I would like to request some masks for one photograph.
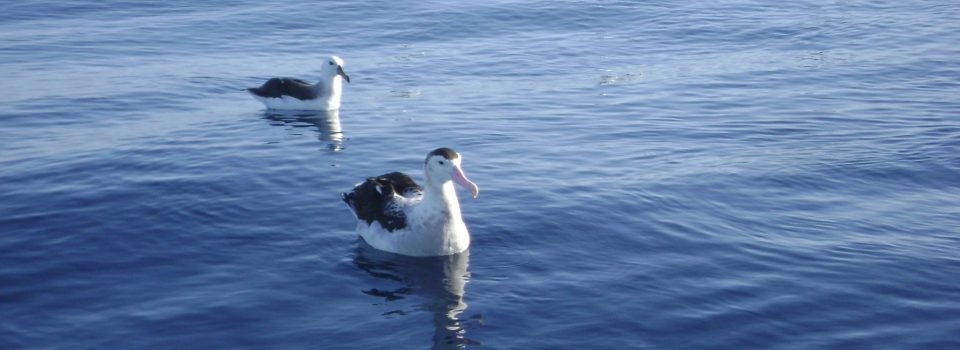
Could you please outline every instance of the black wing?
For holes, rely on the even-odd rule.
[[[247,88],[248,91],[258,96],[270,98],[278,98],[284,95],[291,96],[301,100],[315,99],[316,95],[311,84],[303,80],[291,78],[272,78],[257,88]]]
[[[354,211],[359,219],[364,220],[369,224],[375,221],[390,232],[406,227],[406,219],[402,210],[392,207],[393,195],[410,196],[422,191],[422,187],[416,184],[414,180],[407,175],[399,172],[395,172],[369,178],[354,188],[351,192],[342,194],[342,198]]]

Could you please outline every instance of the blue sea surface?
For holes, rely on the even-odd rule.
[[[517,1],[395,1],[302,3],[294,1],[21,1],[0,2],[0,349],[481,349],[960,349],[960,1]],[[356,236],[354,217],[338,196],[368,176],[402,170],[421,180],[423,157],[436,147],[451,147],[463,154],[463,169],[482,189],[475,200],[461,192],[461,207],[474,241],[469,251],[452,257],[408,258],[374,250]],[[327,54],[342,56],[352,82],[345,85],[342,109],[336,113],[271,113],[243,91],[277,75],[314,80]]]

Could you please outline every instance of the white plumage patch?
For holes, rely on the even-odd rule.
[[[256,95],[251,93],[254,98],[263,103],[268,109],[287,110],[326,110],[339,109],[340,105],[339,100],[335,101],[330,101],[330,99],[319,98],[311,100],[302,100],[289,96],[284,95],[279,98],[269,98]]]

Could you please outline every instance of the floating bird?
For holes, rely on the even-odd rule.
[[[342,194],[342,199],[347,203],[358,218],[357,230],[362,238],[374,248],[393,253],[415,256],[442,256],[462,252],[470,246],[470,236],[462,218],[458,199],[453,181],[471,191],[472,197],[477,198],[479,187],[466,177],[460,165],[462,158],[458,152],[448,148],[440,148],[428,153],[425,162],[425,187],[421,187],[408,175],[398,172],[394,172],[370,178],[355,186],[351,192]]]
[[[336,56],[330,56],[322,66],[320,73],[321,79],[315,84],[311,84],[303,80],[291,78],[271,78],[258,88],[248,88],[247,91],[256,99],[265,104],[268,109],[293,110],[332,110],[339,109],[342,89],[342,79],[350,83],[350,79],[343,69],[343,60]]]

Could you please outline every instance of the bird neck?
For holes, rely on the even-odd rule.
[[[329,110],[340,109],[340,102],[342,87],[342,78],[338,75],[332,75],[334,76],[321,79],[318,83],[314,85],[314,92],[318,98],[327,101]]]
[[[428,179],[427,186],[424,191],[423,196],[422,203],[425,203],[427,207],[438,209],[445,214],[449,215],[450,219],[460,219],[461,215],[458,198],[453,182],[449,180],[438,184],[433,182]]]
[[[341,76],[337,74],[333,74],[332,76],[326,76],[321,78],[314,86],[323,89],[331,90],[335,90],[339,91],[342,87],[342,80],[343,80]]]

